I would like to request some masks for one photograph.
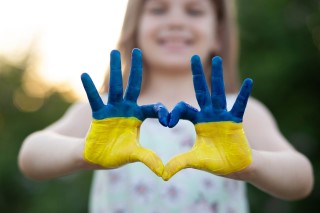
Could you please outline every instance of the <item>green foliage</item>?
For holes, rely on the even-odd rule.
[[[26,97],[30,99],[34,99],[24,92],[22,85],[22,77],[25,72],[25,62],[18,67],[8,64],[0,60],[0,124],[0,207],[0,212],[24,212],[28,213],[45,212],[87,212],[87,206],[89,193],[91,174],[87,173],[83,173],[62,178],[50,181],[36,182],[26,179],[20,172],[18,168],[17,159],[18,154],[22,141],[31,133],[41,129],[58,119],[64,112],[70,104],[59,94],[54,92],[43,100],[44,104],[40,109],[34,112],[23,112],[14,99],[15,99],[18,90]]]
[[[320,160],[320,133],[318,129],[320,121],[320,116],[318,112],[320,108],[319,94],[320,72],[320,6],[319,1],[315,0],[302,1],[272,0],[267,1],[261,0],[256,1],[238,0],[241,52],[240,69],[243,77],[251,77],[254,81],[253,95],[267,105],[276,119],[280,129],[288,140],[294,145],[296,149],[305,154],[313,163],[316,181],[312,195],[302,201],[291,202],[281,201],[266,194],[249,185],[249,197],[252,212],[279,212],[283,213],[290,212],[315,212],[319,198],[320,188],[319,184],[320,172],[319,166]]]

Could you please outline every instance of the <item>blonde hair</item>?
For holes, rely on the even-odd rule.
[[[236,17],[235,4],[234,0],[212,0],[217,14],[218,21],[219,39],[221,42],[221,52],[213,53],[222,57],[223,61],[224,73],[225,89],[227,93],[236,93],[239,87],[238,64],[238,31],[236,23]],[[145,0],[128,0],[128,3],[120,37],[116,48],[121,52],[121,56],[124,87],[129,75],[131,63],[131,53],[132,49],[138,47],[137,42],[137,32],[140,16],[142,12],[143,6]],[[109,87],[109,72],[107,72],[103,84],[102,92],[107,92],[107,88]],[[211,69],[205,69],[205,73],[210,88],[210,83]]]

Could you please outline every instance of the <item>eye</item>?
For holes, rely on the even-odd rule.
[[[188,10],[187,8],[187,13],[192,16],[202,16],[203,15],[205,11],[203,9],[197,8],[189,8]]]
[[[153,7],[155,8],[150,8],[149,12],[152,14],[156,15],[160,15],[165,13],[165,8],[163,7]]]
[[[149,5],[147,4],[146,8],[146,12],[153,15],[161,15],[165,13],[166,11],[166,6],[164,4],[154,3],[150,3]]]

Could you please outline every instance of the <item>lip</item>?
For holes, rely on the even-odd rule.
[[[176,51],[185,49],[191,46],[192,45],[192,41],[190,39],[182,37],[166,37],[162,38],[159,38],[157,43],[164,48],[172,51]]]

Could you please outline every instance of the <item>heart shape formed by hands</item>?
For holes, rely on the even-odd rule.
[[[201,110],[199,111],[183,102],[178,103],[170,114],[162,103],[141,106],[137,106],[137,99],[140,93],[142,78],[142,55],[140,49],[133,49],[132,54],[132,61],[129,79],[124,98],[123,93],[120,52],[116,51],[111,51],[110,70],[110,83],[108,101],[107,106],[103,103],[91,79],[88,74],[83,74],[81,77],[92,111],[93,120],[85,142],[84,159],[91,163],[96,164],[108,169],[119,167],[129,163],[140,161],[150,168],[153,172],[167,181],[179,171],[186,168],[194,168],[210,172],[219,175],[224,175],[241,170],[248,166],[252,160],[250,149],[242,127],[242,119],[253,81],[249,79],[245,80],[231,112],[226,111],[226,100],[222,72],[222,60],[218,56],[212,59],[212,85],[211,98],[207,86],[199,56],[193,56],[191,61],[194,85],[198,102]],[[180,119],[186,119],[194,123],[197,135],[196,141],[191,151],[179,155],[170,160],[165,167],[159,157],[151,150],[143,148],[139,142],[139,134],[141,123],[147,118],[158,118],[159,122],[164,126],[174,127]]]

